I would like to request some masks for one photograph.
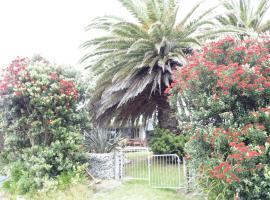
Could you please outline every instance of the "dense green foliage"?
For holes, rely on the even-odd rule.
[[[18,58],[11,63],[4,71],[0,87],[1,96],[5,106],[0,108],[5,117],[4,126],[4,132],[5,144],[2,154],[2,159],[6,164],[6,172],[10,179],[4,184],[5,188],[14,193],[28,193],[44,187],[46,181],[57,180],[61,181],[63,176],[70,176],[83,169],[83,163],[85,159],[83,152],[81,132],[86,124],[85,114],[84,110],[78,110],[78,104],[83,101],[84,89],[83,84],[79,81],[75,72],[52,64],[41,58],[33,60],[23,59]]]
[[[195,52],[189,59],[189,63],[175,72],[174,81],[170,88],[166,91],[171,95],[170,99],[172,104],[178,111],[178,115],[182,122],[183,128],[191,134],[191,138],[186,146],[186,150],[191,162],[203,176],[200,180],[201,185],[207,192],[209,199],[232,199],[237,197],[248,200],[261,199],[270,199],[269,173],[270,156],[270,120],[269,116],[270,110],[270,48],[269,44],[270,38],[266,35],[261,35],[255,38],[247,37],[240,39],[232,37],[228,37],[206,44],[202,51]]]
[[[168,130],[163,129],[156,127],[154,131],[154,134],[150,142],[150,147],[154,154],[176,154],[181,158],[183,158],[185,154],[184,150],[185,144],[186,143],[188,139],[187,136],[186,136],[182,134],[176,135]]]

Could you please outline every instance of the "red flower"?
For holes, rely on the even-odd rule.
[[[235,180],[238,182],[240,182],[241,181],[239,177],[238,177],[233,173],[231,173],[230,176]]]
[[[238,160],[243,160],[244,159],[242,155],[243,154],[236,153],[234,154],[232,154],[227,157],[230,158]]]
[[[270,82],[265,82],[263,83],[264,87],[270,87]]]
[[[248,152],[247,153],[247,158],[252,158],[258,156],[259,156],[262,154],[256,151],[250,151]]]
[[[22,92],[18,91],[16,91],[15,94],[17,96],[21,96],[22,94]]]
[[[226,181],[227,183],[231,184],[233,181],[233,179],[227,178]]]
[[[50,75],[52,80],[54,80],[58,79],[58,74],[54,72],[55,73],[51,73]]]

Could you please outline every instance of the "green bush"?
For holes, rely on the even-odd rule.
[[[155,128],[153,137],[150,141],[150,145],[151,149],[154,153],[155,154],[176,154],[181,158],[183,157],[185,153],[184,150],[185,144],[187,141],[187,136],[183,135],[184,134],[178,135],[176,135],[172,133],[168,130],[159,128]]]
[[[32,192],[43,189],[47,182],[58,180],[61,182],[66,183],[62,177],[64,175],[75,176],[77,172],[81,173],[83,167],[86,160],[83,149],[82,131],[87,125],[86,111],[77,107],[83,103],[85,90],[84,85],[79,79],[79,74],[71,69],[58,66],[50,63],[43,59],[30,60],[17,58],[5,70],[2,76],[2,81],[0,85],[0,94],[5,106],[0,108],[5,118],[3,127],[5,131],[4,149],[2,153],[2,159],[5,163],[5,167],[9,180],[4,184],[4,188],[13,193],[23,194]]]
[[[120,146],[120,143],[123,139],[121,132],[111,132],[110,130],[102,128],[96,128],[91,130],[85,131],[85,140],[84,138],[86,148],[89,152],[100,153],[109,153],[116,149],[116,148]]]
[[[269,44],[270,37],[266,35],[261,35],[257,37],[245,37],[241,39],[234,37],[228,37],[206,44],[200,52],[196,51],[188,60],[187,64],[174,72],[174,81],[167,90],[172,104],[178,112],[177,115],[182,124],[188,127],[194,127],[190,132],[191,136],[190,140],[186,145],[186,150],[193,168],[196,167],[201,177],[198,181],[207,194],[209,199],[243,199],[247,200],[264,199],[270,199],[269,171],[270,137],[270,52]]]

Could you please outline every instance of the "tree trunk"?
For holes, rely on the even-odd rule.
[[[162,95],[157,99],[158,111],[158,125],[160,128],[167,129],[172,132],[174,133],[178,133],[179,132],[178,127],[178,122],[174,111],[170,106],[166,96]]]

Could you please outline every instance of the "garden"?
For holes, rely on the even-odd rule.
[[[270,0],[219,0],[219,5],[200,11],[202,2],[198,2],[180,21],[177,16],[181,13],[181,3],[176,0],[118,0],[137,22],[132,22],[116,16],[97,17],[87,26],[86,31],[99,30],[105,34],[84,42],[81,46],[85,53],[79,62],[86,68],[82,71],[70,66],[58,65],[38,55],[29,58],[17,57],[1,71],[0,82],[0,199],[76,199],[117,200],[122,199],[135,200],[175,200],[201,199],[218,200],[270,200],[270,20],[269,10]]]

